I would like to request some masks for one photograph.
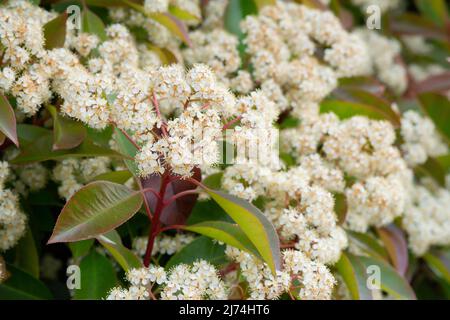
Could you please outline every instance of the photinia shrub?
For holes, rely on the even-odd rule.
[[[285,300],[448,299],[450,290],[450,76],[449,11],[446,1],[380,0],[208,0],[80,0],[11,0],[0,3],[0,299],[108,299],[112,300],[201,299],[281,299]]]

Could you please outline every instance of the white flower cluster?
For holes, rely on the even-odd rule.
[[[127,279],[131,284],[130,289],[114,288],[106,298],[110,300],[144,300],[152,298],[150,292],[155,284],[161,287],[160,299],[165,300],[188,300],[217,299],[226,299],[228,295],[228,291],[223,282],[219,277],[217,271],[214,266],[203,260],[199,260],[191,266],[184,264],[177,265],[167,272],[161,267],[151,266],[149,268],[133,269],[127,274]]]
[[[311,259],[324,263],[334,263],[339,259],[341,251],[347,246],[347,240],[345,232],[337,225],[334,210],[334,200],[332,194],[319,185],[314,183],[308,171],[301,166],[293,168],[287,171],[273,171],[267,168],[251,164],[245,165],[236,165],[226,169],[223,178],[223,187],[233,194],[251,201],[259,197],[264,197],[266,201],[264,213],[272,222],[284,241],[293,241],[295,247]],[[327,170],[314,173],[319,176],[328,174]]]
[[[241,60],[237,49],[238,41],[237,37],[220,28],[209,31],[200,29],[190,32],[189,36],[193,44],[192,47],[184,49],[182,53],[186,63],[192,65],[196,63],[204,63],[210,66],[220,81],[224,83],[228,84],[228,78],[231,78],[233,74],[237,72],[241,64]]]
[[[0,251],[5,251],[13,247],[22,236],[24,235],[26,227],[26,216],[19,207],[18,197],[10,190],[5,188],[5,183],[9,173],[9,168],[7,162],[0,161]]]
[[[287,250],[283,252],[283,267],[282,271],[277,271],[275,277],[271,272],[267,265],[248,253],[244,252],[232,247],[228,246],[226,250],[227,256],[239,264],[242,275],[247,281],[250,294],[250,299],[278,299],[283,293],[287,292],[303,300],[330,300],[335,280],[329,269],[324,265],[318,262],[312,261],[299,251]]]
[[[190,176],[192,169],[196,166],[211,166],[217,163],[219,154],[218,142],[222,137],[222,117],[227,117],[234,114],[235,99],[228,89],[217,82],[214,73],[205,65],[196,65],[186,73],[179,65],[161,67],[154,72],[151,90],[153,98],[153,107],[158,111],[158,104],[170,103],[180,115],[160,125],[162,133],[154,139],[150,139],[135,157],[142,177],[157,173],[161,174],[169,170],[175,174],[183,176]],[[153,123],[146,123],[151,130]]]
[[[403,217],[402,224],[408,235],[409,239],[409,245],[412,251],[419,256],[425,254],[430,247],[434,245],[438,245],[446,246],[450,244],[450,191],[434,185],[429,186],[419,184],[412,186],[410,192],[411,200],[406,209]]]
[[[0,88],[6,92],[10,92],[17,100],[18,107],[26,114],[34,114],[42,103],[48,100],[51,96],[48,79],[41,69],[34,65],[30,65],[34,60],[42,58],[45,53],[42,26],[54,17],[54,14],[48,12],[33,5],[28,1],[24,0],[8,1],[0,7],[0,43],[4,50],[1,63],[3,68],[0,67]]]
[[[437,131],[433,122],[429,118],[421,116],[418,112],[410,110],[402,114],[401,125],[401,134],[404,141],[401,147],[404,158],[410,166],[413,166],[425,163],[428,157],[435,157],[447,154],[449,150],[447,145],[444,142]]]
[[[364,42],[345,31],[337,18],[330,12],[315,10],[295,3],[278,1],[276,5],[264,7],[257,16],[248,16],[242,23],[243,30],[246,34],[245,41],[253,68],[253,77],[264,87],[264,81],[273,81],[269,87],[279,87],[278,91],[283,92],[295,110],[303,106],[318,103],[336,87],[338,78],[368,74],[370,70],[370,57]],[[323,63],[319,62],[316,52],[323,48]]]
[[[89,182],[94,178],[99,175],[110,171],[110,159],[106,157],[96,157],[98,158],[80,159],[72,158],[63,160],[54,167],[53,172],[53,179],[61,184],[58,188],[58,192],[61,197],[68,199],[85,184]]]
[[[360,29],[354,32],[355,35],[365,42],[368,48],[370,48],[369,52],[371,57],[373,68],[373,72],[378,76],[379,80],[388,86],[395,93],[399,95],[406,91],[408,84],[407,70],[402,64],[397,61],[397,57],[401,54],[401,46],[400,42],[393,38],[388,38],[372,30]]]
[[[154,242],[152,253],[152,255],[161,254],[173,255],[196,238],[190,234],[178,233],[174,236],[170,236],[165,234],[161,234],[157,236]],[[148,238],[146,237],[137,237],[133,242],[133,251],[138,255],[142,257],[145,255]]]

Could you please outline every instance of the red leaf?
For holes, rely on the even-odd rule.
[[[382,228],[377,229],[379,235],[381,239],[385,245],[386,249],[395,268],[402,276],[405,276],[406,272],[408,268],[408,251],[407,244],[404,233],[397,227],[392,224]]]
[[[450,71],[448,72],[444,72],[444,73],[433,76],[430,77],[416,84],[415,85],[416,90],[420,95],[420,93],[433,92],[445,93],[446,91],[450,90]]]
[[[164,224],[169,225],[181,225],[185,224],[187,219],[190,215],[198,197],[197,193],[181,197],[172,202],[163,209],[159,220]],[[177,180],[170,182],[167,187],[164,197],[164,201],[168,200],[173,196],[181,192],[189,190],[193,190],[197,188],[196,185],[186,180],[177,179]],[[143,188],[151,188],[158,191],[160,189],[161,181],[161,175],[152,175],[142,180],[141,179]],[[149,204],[151,211],[154,212],[156,208],[157,198],[152,192],[146,192],[145,195]],[[192,178],[198,181],[201,181],[201,169],[195,168]]]
[[[17,135],[16,124],[16,120],[14,112],[8,100],[4,95],[0,93],[0,131],[7,137],[17,146],[19,146]]]

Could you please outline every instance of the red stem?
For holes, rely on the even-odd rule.
[[[160,111],[159,104],[158,100],[157,99],[155,94],[153,92],[152,99],[152,103],[154,107],[158,117],[162,122],[161,129],[163,133],[164,136],[168,136],[167,130],[166,127],[166,123],[165,123]]]
[[[222,130],[225,130],[232,126],[234,124],[241,120],[241,118],[243,117],[239,116],[234,119],[225,124],[222,128]]]
[[[193,194],[197,194],[200,192],[197,190],[187,190],[176,194],[170,198],[166,201],[164,203],[165,206],[169,205],[171,203],[177,199],[184,196]]]

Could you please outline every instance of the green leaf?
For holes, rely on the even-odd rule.
[[[151,44],[146,45],[149,49],[157,54],[163,65],[169,65],[175,63],[177,63],[177,59],[175,55],[168,49],[164,48],[161,48]]]
[[[337,270],[342,277],[351,295],[354,300],[371,300],[373,299],[371,291],[368,288],[366,283],[367,279],[366,269],[363,263],[359,261],[358,257],[352,255],[348,253],[343,252],[340,259],[336,265]]]
[[[217,172],[219,173],[215,173],[208,176],[202,180],[202,183],[208,187],[214,189],[219,189],[221,186],[221,181],[223,176],[223,172]]]
[[[119,171],[116,171],[104,173],[97,176],[92,179],[92,181],[107,181],[116,183],[121,184],[123,184],[129,180],[132,176],[131,172],[127,170],[123,170]]]
[[[368,233],[359,233],[347,230],[347,234],[350,241],[366,254],[377,259],[381,259],[387,261],[388,259],[388,254],[385,248],[378,242],[376,238],[372,236]]]
[[[39,258],[34,238],[29,227],[26,232],[15,248],[15,265],[19,267],[31,275],[38,279],[39,277]]]
[[[66,34],[66,23],[68,16],[66,11],[52,20],[45,24],[43,28],[45,41],[45,49],[49,50],[57,48],[61,48],[64,47],[65,40]]]
[[[81,282],[81,288],[76,290],[74,298],[78,300],[83,299],[101,299],[106,297],[108,293],[117,283],[116,274],[113,265],[109,259],[93,250],[90,254],[83,258],[80,264]]]
[[[112,126],[109,126],[105,128],[100,130],[92,128],[86,126],[87,134],[90,139],[96,144],[105,147],[109,148],[109,143],[113,135],[114,130]]]
[[[423,174],[430,177],[435,180],[438,184],[444,187],[445,187],[446,183],[446,175],[448,170],[447,170],[443,167],[439,161],[433,158],[429,157],[425,163],[417,166],[414,168],[416,172],[417,175]]]
[[[257,14],[258,9],[254,1],[244,0],[230,0],[227,6],[224,17],[224,25],[226,30],[242,39],[244,35],[240,27],[241,21],[248,15]]]
[[[223,192],[206,188],[205,190],[225,211],[239,226],[256,248],[260,255],[267,264],[273,273],[281,268],[281,261],[280,244],[277,233],[274,227],[261,211],[252,204],[245,201],[235,196],[224,193]]]
[[[31,275],[13,266],[8,264],[7,269],[12,275],[4,282],[0,284],[0,299],[9,300],[29,300],[52,299],[52,295],[48,288],[40,281]]]
[[[188,32],[186,26],[182,22],[172,15],[167,13],[150,13],[146,15],[151,19],[159,23],[165,27],[173,34],[182,40],[186,45],[191,46],[191,41],[189,37]]]
[[[68,243],[68,245],[72,253],[72,257],[75,259],[80,258],[88,254],[91,248],[94,243],[94,239],[89,239],[85,240]]]
[[[86,138],[78,147],[68,150],[53,150],[53,135],[51,132],[40,136],[34,141],[23,148],[18,156],[11,161],[12,164],[27,164],[35,162],[40,162],[50,160],[60,160],[70,158],[90,157],[109,156],[107,157],[123,158],[124,156],[117,152],[94,144],[90,139]]]
[[[363,90],[355,88],[350,88],[349,87],[340,89],[341,94],[337,93],[345,100],[347,100],[350,102],[354,102],[362,104],[366,106],[373,106],[376,111],[382,113],[385,118],[390,120],[394,124],[397,126],[400,126],[400,118],[399,114],[394,111],[391,106],[392,104],[383,97],[380,97],[370,92]]]
[[[439,26],[443,27],[448,21],[448,9],[445,0],[431,0],[433,1],[425,0],[415,0],[416,4],[418,8],[423,15],[431,20]]]
[[[220,221],[207,221],[198,224],[186,226],[184,229],[189,231],[198,233],[228,244],[241,250],[245,251],[254,255],[261,258],[256,248],[245,234],[238,225],[226,222]]]
[[[8,100],[4,95],[0,93],[0,131],[7,137],[17,146],[19,146],[19,141],[17,136],[16,121],[15,115],[13,110]]]
[[[139,268],[143,267],[141,260],[130,250],[123,245],[120,237],[117,231],[113,230],[105,234],[98,236],[97,239],[109,252],[120,265],[123,269],[126,272],[134,268]]]
[[[260,10],[265,6],[270,5],[276,5],[276,0],[253,0],[255,3],[259,11]]]
[[[433,121],[437,128],[448,142],[450,142],[450,102],[448,98],[442,95],[433,93],[427,93],[419,96],[420,101],[423,109],[426,113]]]
[[[66,242],[70,242],[94,238],[116,228],[131,218],[141,207],[143,200],[142,195],[138,192],[133,191],[122,185],[104,181],[99,181],[90,183],[81,189],[70,198],[61,212],[58,218],[52,235],[48,243]]]
[[[44,135],[50,135],[51,131],[42,127],[28,124],[18,124],[17,127],[17,133],[19,141],[20,144],[22,148],[29,144],[33,142],[38,138]]]
[[[204,201],[197,201],[192,211],[192,212],[187,221],[186,224],[191,225],[203,222],[210,221],[223,221],[233,223],[235,223],[231,217],[213,200],[208,200]]]
[[[53,150],[65,150],[74,148],[80,145],[86,137],[86,130],[82,123],[65,117],[58,113],[55,107],[51,105],[47,105],[46,107],[49,112],[52,116],[53,120],[54,133],[54,137]]]
[[[341,225],[345,222],[348,210],[348,205],[347,200],[345,194],[340,193],[336,193],[334,194],[335,202],[334,209],[338,218],[338,224]]]
[[[200,19],[201,18],[197,16],[188,11],[185,10],[177,6],[171,5],[169,5],[169,12],[174,16],[181,20],[190,21],[199,21]]]
[[[178,252],[172,256],[165,266],[167,270],[177,265],[182,263],[187,264],[191,264],[199,259],[205,260],[216,266],[221,266],[228,262],[224,251],[226,246],[221,245],[207,237],[202,236],[197,238],[190,243],[185,246]]]
[[[90,9],[85,8],[83,11],[82,16],[82,31],[91,34],[96,35],[101,41],[105,41],[107,38],[105,30],[105,26],[103,22],[96,14],[89,10]]]
[[[448,155],[441,156],[436,158],[436,159],[445,171],[450,172],[450,154],[446,154]]]
[[[445,250],[434,250],[425,254],[423,258],[424,258],[428,265],[438,277],[446,280],[450,285],[450,250],[449,249]]]
[[[132,1],[128,0],[120,0],[125,4],[130,7],[138,11],[167,28],[170,32],[182,40],[186,45],[191,46],[191,43],[186,26],[176,17],[171,14],[167,13],[162,13],[158,12],[156,13],[152,13],[146,12],[143,6]]]
[[[394,120],[391,116],[379,108],[375,106],[363,103],[354,102],[339,100],[325,100],[320,104],[320,109],[321,113],[333,112],[341,119],[345,119],[350,118],[357,115],[366,116],[372,119],[381,120],[387,120],[391,121],[394,125],[398,125],[398,121]]]
[[[371,266],[377,266],[380,268],[381,282],[381,289],[385,291],[397,299],[406,300],[415,300],[416,298],[415,294],[406,279],[399,274],[395,269],[385,262],[381,260],[377,260],[371,257],[359,256],[358,259],[362,262],[366,269]]]
[[[134,159],[138,150],[134,144],[129,141],[125,134],[121,132],[121,130],[116,128],[114,132],[114,138],[120,152],[130,158]],[[138,169],[137,165],[134,160],[127,159],[123,159],[126,165],[131,172],[135,177],[138,173]]]

